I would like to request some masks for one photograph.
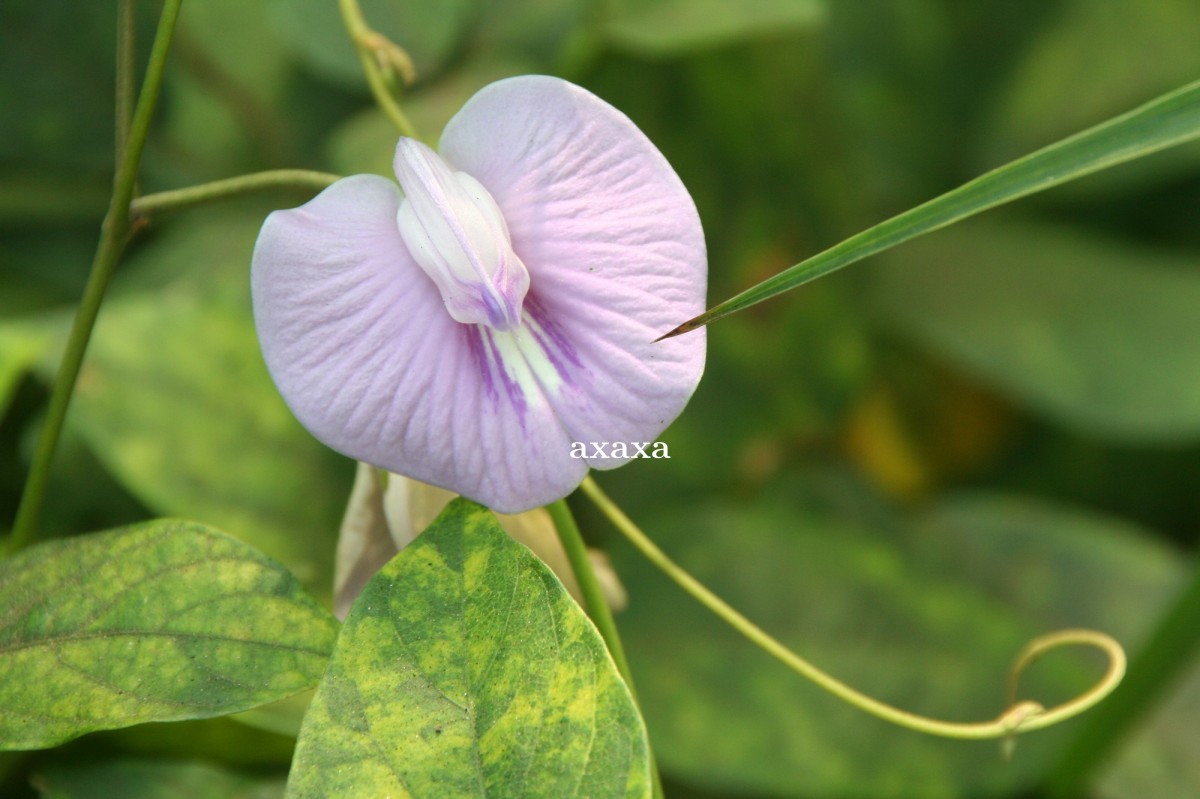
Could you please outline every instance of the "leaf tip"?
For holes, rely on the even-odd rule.
[[[652,343],[656,343],[690,332],[703,326],[706,322],[705,313],[687,321],[659,337]]]

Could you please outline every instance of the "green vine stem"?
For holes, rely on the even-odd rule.
[[[391,88],[395,84],[394,75],[397,71],[404,78],[410,81],[413,75],[411,61],[400,48],[367,25],[357,0],[338,0],[343,19],[362,64],[367,81],[378,104],[403,136],[416,138],[415,129],[400,107]]]
[[[1122,647],[1108,635],[1090,630],[1064,630],[1040,637],[1029,643],[1016,658],[1009,682],[1010,706],[993,721],[974,723],[951,722],[925,717],[897,708],[865,695],[821,670],[793,652],[727,604],[665,555],[604,493],[589,475],[582,483],[582,490],[624,536],[650,561],[695,599],[751,641],[807,679],[846,702],[874,716],[902,727],[929,734],[958,739],[1001,739],[1052,725],[1082,713],[1109,695],[1120,682],[1125,672],[1126,658]],[[1064,646],[1088,646],[1101,650],[1109,658],[1106,673],[1093,687],[1072,700],[1048,709],[1033,701],[1015,701],[1016,689],[1020,676],[1029,665],[1050,651]]]
[[[1200,562],[1190,583],[1162,618],[1144,648],[1133,658],[1127,679],[1108,701],[1094,713],[1070,745],[1051,776],[1046,795],[1052,799],[1072,799],[1082,794],[1092,776],[1107,762],[1110,754],[1125,735],[1135,728],[1134,721],[1148,711],[1162,694],[1175,685],[1182,671],[1193,662],[1200,643]]]
[[[585,610],[593,621],[606,644],[616,666],[637,704],[638,700],[631,673],[614,619],[588,557],[585,544],[566,501],[561,499],[545,507],[551,516],[584,599]],[[652,750],[649,755],[653,794],[656,799],[663,797],[663,787]]]
[[[180,189],[165,191],[142,196],[132,201],[131,212],[134,218],[145,217],[168,211],[174,211],[257,191],[272,189],[290,189],[319,192],[341,178],[337,175],[316,171],[293,169],[281,169],[248,174]]]
[[[152,48],[145,78],[129,127],[129,134],[116,170],[113,193],[108,211],[102,224],[100,237],[88,280],[68,338],[66,348],[53,386],[30,472],[25,484],[8,546],[9,551],[15,551],[29,544],[36,536],[40,513],[54,455],[88,342],[106,290],[130,231],[130,212],[140,160],[160,90],[171,41],[182,0],[165,0]],[[121,17],[123,24],[132,24],[132,14]]]
[[[136,27],[135,0],[119,0],[117,26],[115,104],[115,156],[114,163],[119,165],[122,161],[132,119],[135,93]]]

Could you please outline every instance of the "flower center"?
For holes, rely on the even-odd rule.
[[[529,286],[528,270],[512,248],[510,235],[505,220],[490,193],[469,174],[454,171],[436,152],[416,140],[401,137],[395,159],[395,170],[405,196],[396,215],[400,235],[413,258],[436,284],[450,317],[463,324],[482,324],[503,332],[520,326],[522,305]]]

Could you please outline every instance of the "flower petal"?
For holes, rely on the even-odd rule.
[[[407,252],[395,222],[401,196],[395,184],[376,176],[355,176],[338,181],[303,207],[272,213],[262,227],[252,260],[252,289],[255,317],[266,363],[280,391],[298,419],[323,443],[353,458],[457,492],[503,512],[519,512],[569,494],[587,470],[584,461],[570,458],[571,438],[541,394],[521,387],[489,366],[499,350],[491,335],[504,340],[513,335],[455,322],[445,310],[438,289]]]
[[[525,314],[533,323],[497,336],[492,368],[505,371],[516,383],[537,383],[573,442],[650,442],[681,412],[702,375],[705,352],[704,330],[656,343],[655,338],[704,310],[707,263],[702,229],[692,198],[663,156],[626,116],[579,86],[547,76],[525,76],[496,82],[478,92],[449,123],[441,139],[440,151],[453,167],[471,175],[490,192],[505,216],[514,249],[531,274]],[[627,461],[628,457],[587,458],[591,466],[609,469]]]

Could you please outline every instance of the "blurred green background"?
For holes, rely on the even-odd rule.
[[[810,659],[867,692],[916,711],[962,720],[991,718],[1003,707],[1006,666],[1025,640],[1058,627],[1088,626],[1114,633],[1134,654],[1191,575],[1200,523],[1200,146],[1186,145],[1110,170],[921,239],[712,326],[706,377],[684,416],[664,435],[672,460],[639,461],[598,479],[657,542],[734,604]],[[491,79],[534,71],[556,74],[586,86],[629,115],[667,156],[695,197],[710,246],[710,305],[860,230],[1017,157],[1200,77],[1200,4],[1187,0],[361,0],[368,21],[410,51],[420,76],[403,103],[429,142],[464,100]],[[153,219],[131,246],[102,313],[54,472],[44,528],[61,536],[167,514],[221,526],[283,561],[317,595],[328,599],[334,537],[354,465],[317,445],[292,419],[264,373],[250,320],[247,275],[252,242],[266,212],[307,198],[281,192]],[[620,621],[671,797],[1034,797],[1087,717],[1023,738],[1011,763],[994,744],[936,740],[893,728],[818,692],[707,616],[609,533],[604,521],[578,502],[588,536],[609,546],[632,599]],[[85,279],[112,178],[115,2],[7,0],[0,7],[0,525],[10,526],[65,330]],[[333,3],[326,0],[197,0],[186,3],[140,182],[145,193],[275,167],[387,173],[396,134],[371,101]],[[28,796],[30,775],[45,796],[278,796],[291,739],[226,719],[91,735],[56,751],[0,757],[0,796]],[[1200,796],[1200,671],[1188,669],[1095,772],[1089,796],[1107,799]],[[1070,653],[1052,656],[1030,673],[1026,691],[1048,703],[1071,697],[1098,675],[1099,661]],[[139,49],[145,56],[158,4],[139,3]]]

